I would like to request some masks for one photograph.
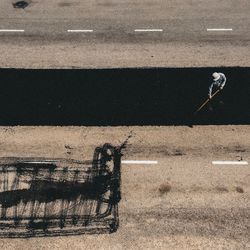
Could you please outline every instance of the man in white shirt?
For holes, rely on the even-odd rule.
[[[226,83],[226,79],[227,80],[224,74],[222,73],[215,72],[211,75],[213,76],[213,81],[211,85],[210,84],[208,94],[210,100],[212,96],[212,91],[214,86],[218,88],[223,89]]]

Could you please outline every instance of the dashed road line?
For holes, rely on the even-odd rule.
[[[142,164],[153,165],[158,164],[158,161],[146,160],[122,160],[121,163],[124,164]]]
[[[246,161],[212,161],[212,164],[215,165],[248,165],[248,162]]]
[[[138,32],[161,32],[164,30],[162,29],[136,29],[133,31]]]
[[[231,28],[208,28],[207,31],[233,31],[233,29]]]
[[[0,29],[0,32],[25,32],[25,30],[21,29]]]
[[[83,30],[67,30],[67,32],[74,33],[89,33],[90,31],[90,33],[94,31],[91,29],[85,29]]]

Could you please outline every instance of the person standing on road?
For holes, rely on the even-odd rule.
[[[211,85],[209,87],[208,96],[210,100],[212,97],[212,93],[214,85],[215,87],[221,89],[221,91],[224,87],[226,83],[226,79],[227,80],[224,74],[222,73],[215,72],[212,74],[213,80],[213,81]]]

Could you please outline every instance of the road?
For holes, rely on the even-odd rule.
[[[192,128],[186,127],[149,127],[0,127],[0,133],[1,149],[0,156],[64,158],[85,159],[92,159],[92,154],[95,147],[109,141],[115,145],[120,145],[128,138],[128,143],[126,148],[123,152],[122,160],[154,160],[159,164],[122,164],[122,199],[119,204],[120,220],[120,226],[117,232],[109,235],[85,235],[65,237],[20,239],[11,240],[7,239],[1,239],[0,244],[1,249],[41,249],[100,249],[250,249],[250,184],[249,165],[214,165],[211,161],[220,160],[224,161],[228,160],[238,162],[245,161],[249,164],[250,140],[250,133],[249,126],[196,126]]]
[[[13,8],[10,0],[2,0],[0,12],[0,41],[1,67],[34,68],[103,68],[126,67],[181,67],[204,66],[249,66],[249,45],[250,37],[249,28],[250,20],[249,16],[250,4],[248,0],[232,1],[234,0],[210,1],[165,1],[159,0],[153,1],[143,0],[126,2],[121,0],[92,1],[46,0],[30,1],[30,5],[24,9]],[[207,29],[227,29],[225,30],[214,30],[210,31]],[[82,32],[67,32],[72,31],[80,30]]]
[[[0,70],[1,81],[0,102],[0,125],[57,125],[62,126],[73,125],[93,126],[142,125],[157,125],[226,124],[250,124],[250,114],[249,110],[250,102],[249,96],[250,90],[249,80],[250,76],[250,68],[234,67],[224,68],[203,68],[123,69],[71,70],[60,69],[56,70],[4,69]],[[208,88],[212,79],[211,75],[215,70],[226,74],[227,80],[225,88],[207,105],[197,115],[193,114],[207,98]]]

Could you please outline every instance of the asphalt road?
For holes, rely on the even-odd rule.
[[[224,161],[249,162],[250,142],[249,126],[194,126],[193,128],[185,127],[4,127],[0,128],[1,151],[0,157],[41,157],[86,160],[92,159],[93,150],[97,146],[110,142],[115,145],[120,145],[128,138],[128,143],[126,148],[123,152],[122,160],[155,160],[157,164],[122,164],[121,174],[122,180],[121,186],[122,198],[119,204],[120,226],[117,232],[109,235],[86,235],[50,238],[11,239],[0,239],[0,245],[1,249],[126,249],[250,249],[250,184],[249,165],[213,165],[212,161],[219,160]]]
[[[232,0],[214,1],[165,1],[157,0],[152,2],[144,0],[127,2],[121,0],[115,1],[90,1],[47,0],[29,1],[30,5],[24,9],[13,8],[10,0],[1,0],[0,21],[1,67],[50,68],[95,68],[118,67],[163,67],[174,66],[178,67],[187,66],[248,66],[250,33],[248,32],[250,21],[249,15],[250,7],[249,1],[243,0],[236,2]],[[227,29],[224,31],[208,31],[208,29]],[[69,31],[81,30],[81,32],[67,32]]]
[[[0,70],[1,89],[0,94],[0,124],[5,126],[16,125],[57,125],[61,126],[74,125],[92,126],[143,125],[156,125],[229,124],[250,124],[250,114],[249,110],[250,102],[249,96],[250,90],[249,80],[250,76],[250,68],[226,67],[222,68],[180,68],[174,69],[170,68],[160,69],[127,69],[67,70],[63,69],[57,70],[4,69]],[[223,72],[228,79],[225,88],[198,113],[193,114],[207,98],[208,90],[212,80],[213,71]]]

